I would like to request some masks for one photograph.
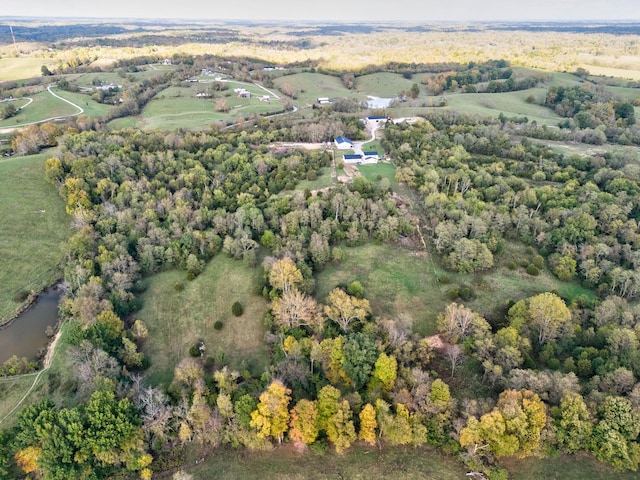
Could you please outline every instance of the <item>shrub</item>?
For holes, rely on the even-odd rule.
[[[516,270],[517,266],[516,262],[512,261],[508,263],[507,268],[510,270]]]
[[[447,291],[447,298],[451,300],[456,300],[459,296],[459,287],[455,287]]]
[[[458,294],[459,298],[465,301],[471,300],[471,299],[475,298],[475,293],[472,287],[471,287],[467,285],[463,285],[458,289]]]
[[[445,285],[446,284],[450,284],[452,280],[451,279],[448,275],[444,274],[440,276],[437,278],[438,283]]]
[[[214,329],[216,330],[220,330],[222,329],[224,324],[223,323],[222,321],[216,321],[214,324]]]
[[[184,286],[183,282],[179,281],[174,284],[174,289],[176,292],[180,292],[184,290]]]
[[[530,275],[535,276],[539,275],[539,270],[535,265],[531,264],[529,264],[526,269],[526,272]]]
[[[314,171],[312,170],[308,172],[306,177],[308,181],[313,181],[317,179],[317,173]]]
[[[243,311],[243,307],[242,306],[237,300],[236,302],[234,302],[231,309],[234,316],[238,317],[242,315]]]
[[[362,285],[359,281],[355,280],[356,281],[351,282],[348,287],[347,289],[347,293],[352,296],[358,298],[363,298],[364,294],[364,289]]]
[[[189,348],[189,352],[190,356],[195,357],[200,357],[201,355],[201,353],[199,348],[197,344],[194,344]]]
[[[540,255],[536,255],[532,260],[532,264],[539,269],[542,269],[544,266],[544,258]]]

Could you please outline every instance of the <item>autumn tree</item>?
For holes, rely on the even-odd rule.
[[[581,450],[587,449],[591,436],[593,425],[591,415],[581,395],[573,392],[568,392],[563,397],[560,403],[558,414],[556,418],[556,425],[557,431],[556,436],[560,449],[569,454],[574,454]]]
[[[319,391],[317,396],[318,422],[318,428],[322,431],[326,431],[329,420],[338,410],[341,398],[341,394],[339,390],[331,385],[326,385]]]
[[[546,415],[544,405],[537,395],[530,391],[526,390],[517,391],[513,390],[506,390],[500,394],[497,406],[489,413],[482,416],[480,420],[475,417],[470,417],[465,428],[460,432],[460,444],[475,451],[479,448],[485,446],[497,457],[517,455],[523,457],[530,455],[539,447],[541,432],[546,422]]]
[[[373,369],[371,383],[373,384],[377,382],[380,384],[385,391],[390,391],[393,387],[397,377],[397,370],[398,366],[395,356],[388,356],[386,353],[382,352],[376,361]]]
[[[372,446],[375,445],[377,436],[376,435],[377,422],[376,417],[376,410],[371,404],[367,403],[362,409],[359,415],[360,423],[359,438]]]
[[[438,329],[440,332],[446,335],[450,342],[456,343],[460,339],[466,338],[471,332],[471,328],[476,318],[477,314],[460,304],[454,302],[448,305],[443,313],[439,314],[437,319]]]
[[[324,313],[332,320],[337,323],[344,332],[348,332],[352,323],[356,321],[363,322],[371,312],[369,301],[365,299],[359,299],[349,295],[339,288],[335,288],[329,294],[327,298],[327,304],[324,308]]]
[[[533,297],[529,301],[528,313],[532,327],[538,334],[537,339],[540,344],[544,344],[557,338],[561,331],[571,320],[571,313],[562,299],[553,293],[546,292]]]
[[[291,417],[289,435],[291,439],[309,445],[315,441],[319,433],[318,424],[318,410],[315,401],[311,401],[306,399],[301,399],[291,411]]]
[[[326,431],[328,439],[334,444],[337,453],[341,454],[350,447],[353,441],[357,438],[354,424],[352,420],[352,412],[348,401],[344,400],[338,404],[336,412],[328,419]]]
[[[303,293],[295,288],[289,288],[282,293],[281,297],[273,299],[272,310],[276,325],[285,330],[292,329],[301,326],[308,326],[315,330],[321,328],[323,321],[316,302],[313,298]]]
[[[302,274],[292,259],[288,257],[285,257],[274,262],[269,271],[269,282],[274,289],[286,292],[290,290],[294,287],[298,287],[302,284],[303,280]]]
[[[258,430],[258,437],[262,438],[271,437],[276,438],[280,444],[288,427],[290,417],[288,407],[291,398],[290,395],[291,391],[281,382],[275,379],[269,386],[266,391],[262,393],[256,410],[252,412],[250,425]]]

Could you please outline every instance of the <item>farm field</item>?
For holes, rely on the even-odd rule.
[[[149,330],[149,339],[143,351],[150,357],[151,366],[144,376],[149,384],[170,383],[174,368],[181,360],[189,355],[188,349],[200,339],[204,340],[208,357],[216,358],[221,350],[232,368],[262,371],[267,361],[267,350],[264,344],[264,332],[263,319],[268,307],[266,301],[255,293],[261,274],[261,268],[249,268],[240,263],[220,254],[209,262],[203,272],[192,281],[186,281],[184,272],[174,271],[159,274],[150,278],[147,291],[142,295],[143,307],[135,316],[146,324]],[[239,317],[234,317],[231,312],[231,305],[238,300],[244,308],[244,313]],[[221,330],[216,330],[213,325],[220,320],[224,325]],[[176,284],[181,284],[184,289],[176,292]]]
[[[592,293],[571,282],[561,282],[546,271],[541,271],[539,276],[528,275],[523,268],[511,270],[507,267],[510,262],[527,257],[525,247],[511,243],[501,255],[495,256],[496,267],[488,272],[472,274],[460,274],[444,271],[427,256],[394,246],[369,244],[364,246],[345,248],[346,258],[341,264],[328,266],[317,275],[316,293],[319,301],[324,301],[330,290],[339,285],[347,285],[354,280],[360,281],[371,304],[374,315],[381,318],[406,319],[407,326],[413,326],[413,331],[422,335],[431,335],[435,333],[437,316],[451,302],[447,293],[454,288],[464,285],[472,286],[477,298],[462,302],[468,307],[488,317],[496,314],[496,308],[503,308],[510,301],[516,301],[545,291],[556,290],[561,296],[570,300],[579,295],[593,296]]]
[[[50,67],[56,62],[53,60],[41,58],[35,58],[21,57],[19,58],[0,58],[0,82],[24,79],[41,76],[41,65],[46,65]]]
[[[57,90],[55,90],[55,93],[64,98],[82,107],[84,111],[84,115],[95,117],[103,116],[109,111],[110,107],[109,105],[99,103],[95,101],[88,95],[80,93]]]
[[[14,116],[0,121],[0,128],[5,127],[11,127],[22,124],[41,121],[46,119],[65,116],[74,114],[79,111],[72,106],[51,95],[47,90],[39,93],[32,95],[33,102],[20,111]],[[59,90],[53,90],[58,94]]]
[[[302,104],[313,104],[317,102],[317,98],[321,97],[336,98],[355,98],[362,101],[366,100],[366,95],[361,94],[348,89],[342,84],[340,78],[323,74],[306,72],[280,77],[274,80],[275,85],[281,91],[286,90],[286,85],[289,85],[293,90],[297,92],[297,103]]]
[[[370,95],[380,97],[393,98],[399,96],[401,91],[410,89],[415,82],[404,78],[399,74],[388,72],[381,72],[357,77],[355,83],[356,90],[366,95]]]
[[[62,252],[59,245],[71,235],[70,220],[66,213],[64,205],[55,188],[45,180],[45,161],[49,155],[45,153],[37,155],[0,160],[0,217],[2,224],[0,231],[0,257],[2,261],[0,272],[0,324],[10,319],[23,304],[13,300],[22,292],[37,292],[50,285],[61,276],[60,265],[62,261]]]

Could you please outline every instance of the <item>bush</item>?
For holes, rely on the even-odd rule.
[[[475,293],[472,287],[471,287],[467,285],[463,285],[459,288],[458,295],[461,300],[467,301],[472,299],[475,298]]]
[[[452,280],[451,279],[448,275],[444,274],[437,278],[438,283],[445,285],[446,284],[450,284]]]
[[[516,270],[517,266],[516,262],[512,261],[508,263],[507,268],[510,270]]]
[[[174,289],[176,292],[180,292],[184,290],[184,286],[183,282],[179,281],[174,284]]]
[[[308,181],[313,181],[317,179],[317,173],[314,171],[312,170],[308,172],[306,177]]]
[[[534,276],[538,276],[539,274],[539,270],[535,265],[531,264],[529,264],[526,269],[526,272],[530,275]]]
[[[223,323],[222,321],[216,321],[214,324],[214,329],[216,330],[220,330],[222,329],[224,324]]]
[[[537,255],[532,259],[532,263],[536,268],[541,269],[544,267],[544,259],[541,255]]]
[[[233,315],[237,317],[241,316],[243,313],[243,308],[241,304],[237,301],[233,303],[231,310]]]
[[[457,287],[455,287],[447,291],[447,298],[450,300],[456,300],[459,296],[459,288]]]
[[[189,352],[190,356],[195,357],[201,357],[201,353],[198,345],[196,343],[189,348]]]
[[[362,299],[364,295],[364,289],[362,285],[359,281],[356,280],[352,282],[348,285],[347,292],[351,296]]]

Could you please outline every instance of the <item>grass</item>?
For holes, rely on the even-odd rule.
[[[505,459],[500,462],[510,473],[510,479],[517,480],[537,480],[541,479],[550,480],[608,480],[612,479],[621,480],[636,480],[640,477],[637,472],[620,472],[598,461],[591,455],[582,454],[574,456],[563,456],[540,459],[534,457],[523,459]]]
[[[389,72],[381,72],[357,77],[355,84],[356,90],[367,95],[388,98],[394,98],[400,95],[400,91],[408,91],[414,83],[421,83],[406,79],[402,75]]]
[[[640,96],[640,89],[634,88],[623,87],[613,86],[604,86],[605,90],[613,94],[615,98],[621,101],[630,101],[637,100]]]
[[[359,165],[358,169],[364,177],[373,182],[378,182],[378,176],[389,179],[391,185],[393,186],[397,185],[395,178],[396,169],[394,165],[389,163],[376,163],[378,164],[364,165]]]
[[[304,180],[298,183],[296,190],[303,190],[309,189],[311,191],[333,186],[335,182],[331,175],[331,167],[323,167],[319,172],[316,180]]]
[[[13,317],[15,313],[24,303],[13,300],[21,292],[37,292],[56,281],[61,275],[60,266],[63,256],[59,245],[71,235],[70,220],[65,211],[64,204],[54,186],[46,182],[44,164],[49,155],[45,153],[26,157],[16,157],[0,160],[0,256],[2,263],[0,270],[0,323]]]
[[[233,86],[230,81],[230,90],[223,92],[230,111],[226,112],[215,112],[216,98],[202,99],[194,97],[201,90],[206,90],[206,85],[198,84],[201,88],[185,87],[169,87],[156,96],[145,108],[135,126],[150,129],[169,129],[184,128],[192,130],[209,129],[212,123],[218,122],[233,123],[240,117],[249,117],[255,114],[264,115],[280,111],[284,108],[281,102],[272,99],[270,103],[260,101],[258,97],[246,98],[237,98],[233,91]],[[258,88],[246,86],[247,90],[261,96],[266,93]]]
[[[352,248],[345,248],[346,258],[341,264],[328,266],[317,275],[317,299],[323,302],[331,289],[338,285],[347,285],[354,280],[360,280],[365,290],[365,297],[370,301],[375,317],[398,319],[402,318],[413,326],[413,331],[421,335],[435,334],[437,316],[450,302],[448,292],[457,286],[470,285],[476,293],[476,298],[463,302],[466,306],[488,317],[497,315],[509,301],[515,301],[547,291],[555,290],[569,301],[581,294],[593,296],[591,292],[572,282],[562,282],[543,269],[538,276],[529,276],[522,267],[515,271],[509,270],[508,265],[511,261],[534,256],[526,253],[526,248],[518,244],[509,244],[503,254],[495,256],[496,266],[491,271],[474,274],[458,274],[454,272],[446,272],[429,258],[396,246],[370,244]],[[448,283],[443,282],[444,277],[449,279]]]
[[[56,89],[56,94],[80,106],[84,111],[85,116],[97,117],[105,115],[111,107],[108,105],[99,103],[93,100],[89,95],[73,92],[63,91]]]
[[[185,272],[177,271],[162,273],[149,279],[149,287],[142,297],[144,306],[137,315],[149,328],[149,339],[143,351],[150,357],[151,366],[145,376],[149,384],[170,383],[175,366],[188,355],[188,349],[200,339],[204,340],[208,356],[215,357],[219,349],[223,351],[231,366],[238,369],[248,368],[259,373],[267,364],[267,350],[263,341],[265,330],[263,322],[268,303],[255,293],[261,274],[261,268],[249,268],[237,261],[218,254],[197,278],[191,282],[185,281]],[[231,305],[238,300],[245,309],[241,317],[234,317],[231,312]],[[224,323],[222,330],[214,330],[216,320]],[[175,284],[183,284],[184,291],[176,291]]]
[[[36,122],[50,118],[59,117],[73,114],[77,112],[77,109],[67,103],[53,97],[49,92],[45,91],[30,96],[34,101],[25,108],[21,110],[13,117],[0,121],[0,127],[11,127],[20,124]]]
[[[290,85],[297,93],[297,103],[302,104],[313,104],[317,102],[317,98],[321,97],[336,98],[356,98],[360,100],[366,100],[365,96],[347,88],[343,85],[341,79],[337,77],[316,73],[299,73],[280,77],[274,80],[276,87],[282,90],[283,85]]]
[[[39,58],[24,58],[0,58],[0,81],[9,81],[37,77],[41,75],[41,69],[42,65],[46,65],[51,68],[54,64],[55,60]]]
[[[425,448],[399,447],[379,449],[354,445],[345,455],[337,455],[332,450],[323,455],[317,455],[309,452],[303,453],[296,452],[288,445],[272,451],[262,452],[258,451],[234,450],[216,451],[203,462],[191,468],[184,469],[196,478],[224,480],[239,479],[248,480],[270,478],[282,480],[298,480],[353,479],[384,480],[392,478],[410,480],[457,480],[465,478],[466,469],[454,458],[443,455],[436,450]]]
[[[538,104],[544,97],[546,89],[540,88],[535,88],[516,92],[494,93],[460,94],[447,95],[447,105],[446,109],[453,110],[472,115],[488,116],[497,118],[502,113],[508,117],[527,117],[530,122],[535,120],[539,124],[555,125],[562,119],[551,110]],[[529,95],[533,95],[537,103],[527,103],[526,99]]]

